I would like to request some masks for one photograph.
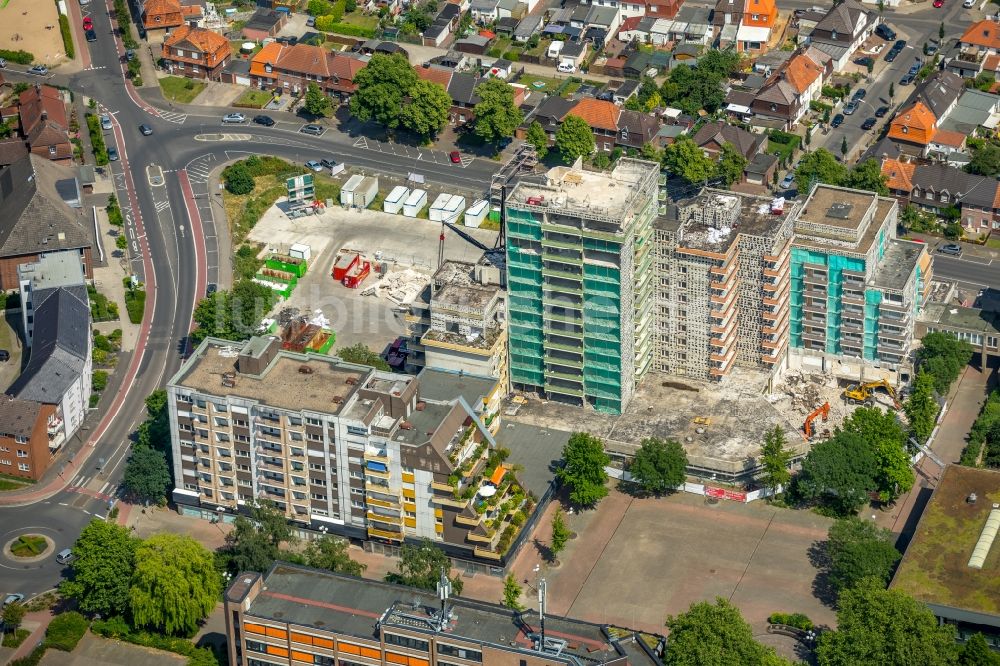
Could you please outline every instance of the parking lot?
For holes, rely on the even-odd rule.
[[[326,209],[323,213],[290,220],[278,205],[268,211],[250,234],[249,240],[264,243],[276,252],[286,252],[293,243],[309,244],[311,251],[310,269],[287,301],[277,307],[295,307],[305,314],[321,310],[337,335],[336,349],[361,342],[380,352],[406,329],[402,313],[388,301],[372,296],[362,296],[361,292],[380,278],[374,271],[359,289],[350,289],[334,281],[330,274],[337,252],[342,249],[358,250],[371,262],[378,251],[382,261],[387,264],[390,272],[410,268],[426,275],[428,280],[436,268],[441,228],[440,223],[370,210],[346,210],[338,206]],[[445,233],[444,258],[474,262],[480,257],[481,251],[449,231]],[[491,247],[498,232],[472,229],[463,230]],[[430,190],[427,198],[432,199],[438,192]]]

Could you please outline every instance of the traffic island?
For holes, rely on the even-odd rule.
[[[8,542],[5,546],[5,553],[16,561],[25,563],[38,561],[47,557],[49,553],[54,547],[54,542],[47,536],[36,534],[23,534]]]

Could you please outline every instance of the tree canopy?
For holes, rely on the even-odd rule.
[[[410,586],[430,590],[436,590],[442,572],[449,576],[451,569],[451,562],[445,552],[436,546],[428,539],[424,539],[420,545],[415,545],[406,543],[401,547],[400,554],[397,564],[398,572],[390,572],[384,577],[387,582]],[[463,582],[459,576],[450,577],[453,595],[461,594],[463,587]]]
[[[247,504],[248,515],[238,515],[233,524],[233,528],[226,536],[226,545],[222,553],[229,560],[230,570],[234,573],[241,571],[267,571],[281,553],[280,547],[282,543],[292,543],[294,539],[292,530],[283,512],[279,510],[273,502],[267,500]]]
[[[332,107],[332,100],[317,83],[310,82],[307,86],[303,107],[307,114],[317,117],[324,117],[329,113]]]
[[[685,480],[688,460],[683,446],[675,440],[664,440],[654,437],[643,440],[633,459],[629,470],[633,478],[646,492],[658,495],[676,490]]]
[[[305,558],[310,567],[361,577],[367,566],[352,559],[349,554],[349,540],[328,535],[324,535],[309,542],[305,552]]]
[[[491,77],[476,87],[476,93],[481,101],[474,107],[475,124],[474,128],[476,135],[488,142],[497,143],[503,139],[513,137],[515,131],[520,125],[523,119],[523,113],[515,103],[513,87],[501,79]]]
[[[583,432],[577,432],[572,434],[563,450],[564,465],[557,471],[557,478],[569,488],[571,501],[576,504],[587,507],[594,505],[609,493],[606,485],[608,477],[605,468],[611,462],[604,450],[603,440]]]
[[[765,434],[765,439],[761,452],[762,475],[761,480],[764,486],[774,492],[780,487],[787,485],[792,477],[789,468],[791,457],[791,452],[785,448],[786,440],[785,431],[777,425]]]
[[[958,666],[1000,666],[1000,654],[991,650],[982,633],[976,633],[969,638],[962,647],[958,659]]]
[[[553,515],[551,524],[552,534],[551,542],[550,546],[553,556],[558,555],[565,547],[570,537],[571,533],[565,522],[565,516],[560,506],[557,508]]]
[[[856,586],[864,579],[869,578],[876,580],[883,586],[887,584],[895,566],[901,556],[893,544],[895,539],[890,531],[879,527],[870,521],[863,521],[853,516],[836,521],[830,528],[825,546],[825,553],[828,559],[827,572],[830,585],[839,594]]]
[[[366,66],[355,74],[354,82],[357,88],[350,101],[350,110],[353,115],[363,121],[373,120],[389,129],[400,127],[402,111],[406,97],[419,79],[406,57],[400,54],[389,55],[376,53],[370,59]]]
[[[261,321],[277,300],[274,290],[251,280],[244,279],[236,283],[231,291],[220,290],[201,300],[196,307],[192,318],[198,326],[192,333],[192,338],[196,341],[212,336],[234,341],[247,340],[256,333]]]
[[[908,419],[912,436],[919,442],[923,443],[929,438],[935,426],[940,408],[934,397],[934,378],[922,368],[917,371],[912,390],[904,405],[904,409]]]
[[[713,113],[721,107],[725,99],[723,84],[729,75],[737,71],[740,65],[740,57],[733,49],[711,50],[704,54],[693,67],[683,64],[672,69],[659,91],[662,102],[679,109],[690,115],[697,115],[702,109],[709,113]]]
[[[716,167],[716,175],[722,180],[726,187],[730,186],[734,183],[742,179],[744,169],[748,165],[748,161],[744,155],[731,142],[725,142],[722,147]]]
[[[363,343],[360,342],[348,347],[344,347],[337,351],[337,355],[344,361],[361,365],[371,366],[378,370],[389,371],[390,367],[386,361],[380,356],[369,348]]]
[[[670,171],[690,183],[702,183],[716,175],[716,165],[705,155],[703,151],[690,137],[683,135],[663,150],[663,165]]]
[[[868,580],[840,595],[837,617],[837,630],[821,633],[816,650],[818,666],[852,666],[856,664],[878,664],[882,666],[943,666],[954,663],[956,657],[955,630],[952,625],[940,625],[931,611],[923,604],[899,591],[883,589],[876,581]]]
[[[589,125],[580,117],[572,114],[565,117],[556,133],[555,146],[565,160],[570,161],[590,155],[595,149],[593,134]]]
[[[434,137],[447,123],[451,106],[451,98],[443,86],[434,82],[418,79],[409,90],[408,99],[401,112],[400,119],[403,126],[407,129],[423,137]]]
[[[171,476],[164,453],[149,447],[136,445],[134,448],[124,471],[123,482],[126,493],[137,501],[148,503],[158,503],[166,498],[166,494],[171,484]]]
[[[1000,146],[991,141],[986,141],[976,147],[970,148],[971,158],[969,162],[966,166],[966,170],[970,173],[991,177],[1000,174]]]
[[[925,335],[920,342],[920,347],[916,350],[917,365],[931,375],[934,379],[934,387],[938,394],[946,395],[951,386],[968,364],[972,356],[973,351],[971,346],[967,342],[957,339],[953,334],[945,332],[933,332]]]
[[[798,191],[805,194],[809,192],[810,186],[814,181],[838,186],[845,179],[847,172],[846,167],[838,161],[834,155],[823,147],[803,155],[795,172],[795,179]]]
[[[191,537],[169,533],[156,535],[141,543],[135,552],[135,565],[129,597],[129,605],[135,625],[170,634],[190,634],[196,630],[199,622],[214,609],[222,590],[221,577],[215,568],[213,554]]]
[[[529,125],[526,135],[526,141],[530,144],[535,147],[539,159],[544,158],[548,151],[548,137],[539,122],[536,120]]]
[[[875,485],[874,476],[876,465],[875,454],[863,438],[853,433],[840,431],[829,439],[815,444],[803,461],[801,471],[795,478],[795,493],[804,500],[819,502],[841,515],[850,515],[866,502],[869,492]]]
[[[874,484],[873,490],[878,491],[883,501],[891,500],[908,491],[913,485],[915,478],[906,447],[907,435],[894,411],[884,411],[876,407],[857,407],[844,422],[842,427],[844,431],[859,436],[873,453],[876,459],[876,467],[873,478]]]
[[[887,185],[888,177],[882,173],[880,162],[872,157],[852,167],[841,184],[847,187],[871,191],[883,196],[889,196],[889,190]]]
[[[81,532],[73,547],[73,552],[76,558],[72,563],[72,575],[60,584],[60,591],[63,595],[76,601],[79,609],[86,613],[98,613],[105,615],[120,613],[128,607],[130,586],[135,563],[135,556],[139,540],[132,537],[128,529],[113,522],[93,520]]]
[[[714,603],[700,602],[693,604],[687,612],[667,618],[666,625],[670,631],[666,650],[663,660],[665,666],[711,665],[716,666],[737,666],[756,665],[776,666],[788,663],[775,654],[774,650],[754,641],[752,629],[742,616],[738,608],[723,598],[717,597]]]

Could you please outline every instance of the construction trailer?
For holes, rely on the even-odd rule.
[[[404,216],[411,217],[417,217],[427,204],[427,191],[419,189],[413,189],[405,200],[402,211]]]
[[[385,199],[383,203],[383,208],[384,212],[394,214],[400,213],[409,194],[410,190],[404,186],[396,186]]]
[[[444,206],[443,212],[442,221],[454,224],[458,223],[462,212],[465,208],[465,198],[458,195],[453,195]]]
[[[440,193],[431,206],[429,214],[429,220],[439,222],[444,221],[446,217],[446,208],[452,197],[452,195],[445,193]]]
[[[371,272],[371,265],[369,261],[360,261],[354,264],[346,274],[342,280],[342,284],[349,288],[357,288],[361,285]]]
[[[356,175],[347,180],[341,191],[341,204],[345,206],[359,208],[367,208],[378,195],[378,180],[376,177]]]
[[[360,254],[357,252],[352,252],[341,252],[336,259],[331,274],[334,280],[339,282],[343,280],[347,273],[360,262]]]
[[[300,243],[291,244],[288,254],[291,257],[305,261],[309,261],[311,257],[311,249],[309,245]]]
[[[466,227],[478,228],[486,218],[490,211],[489,202],[484,199],[475,201],[465,212],[464,217],[464,223]]]

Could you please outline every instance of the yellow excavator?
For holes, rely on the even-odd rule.
[[[843,391],[843,398],[850,404],[862,404],[868,406],[874,405],[874,391],[878,389],[883,389],[892,400],[894,406],[897,410],[901,408],[901,404],[898,400],[896,391],[887,380],[883,379],[875,381],[867,382],[851,385]]]

